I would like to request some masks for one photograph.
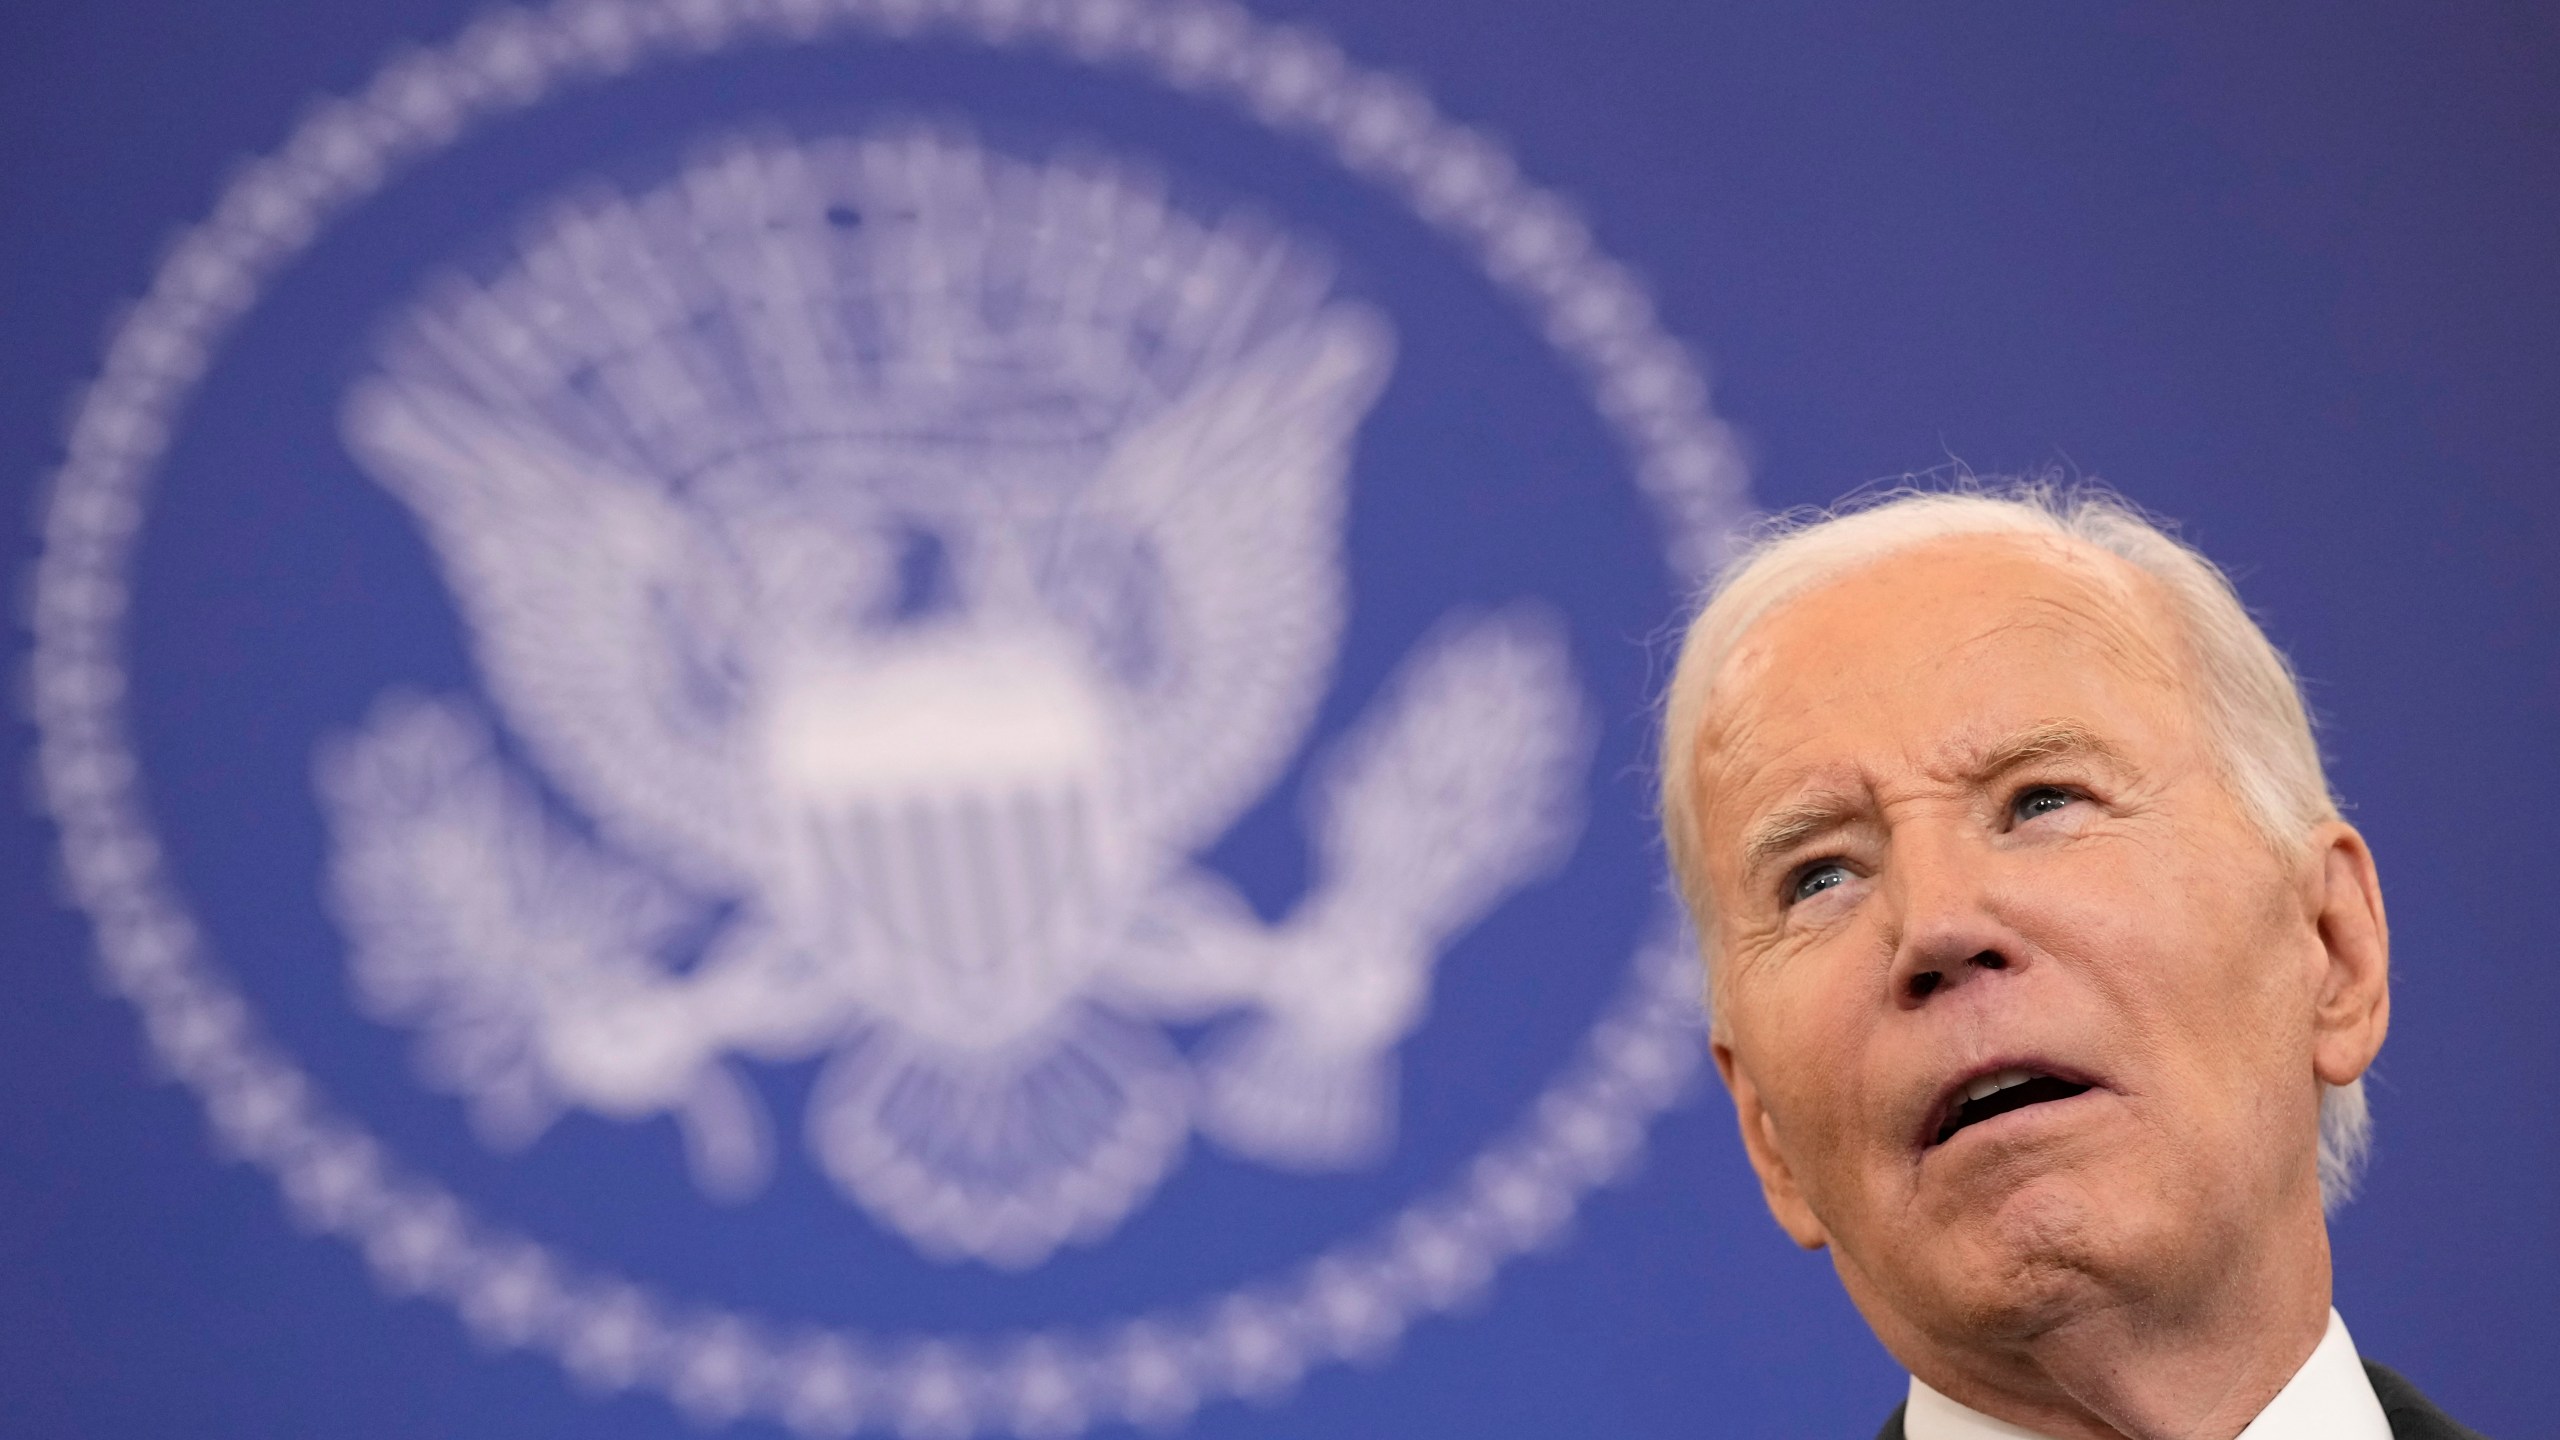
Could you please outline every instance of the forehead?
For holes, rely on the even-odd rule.
[[[1861,565],[1784,602],[1743,634],[1710,689],[1696,755],[1709,841],[1734,820],[1734,803],[1761,799],[1817,770],[1870,770],[1880,764],[1929,767],[2025,727],[2070,720],[2126,749],[2170,742],[2190,717],[2188,668],[2165,602],[2149,578],[2118,558],[2062,540],[2020,536],[1969,536],[1925,543]]]

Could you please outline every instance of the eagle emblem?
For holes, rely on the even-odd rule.
[[[421,1077],[461,1098],[486,1143],[525,1147],[567,1111],[675,1122],[694,1184],[714,1199],[755,1195],[778,1163],[777,1114],[756,1067],[816,1060],[799,1143],[844,1198],[930,1255],[1020,1268],[1108,1234],[1167,1177],[1194,1133],[1252,1162],[1309,1171],[1371,1164],[1394,1140],[1398,1043],[1425,1017],[1437,956],[1575,838],[1590,730],[1561,626],[1535,605],[1446,618],[1305,765],[1306,893],[1267,917],[1202,858],[1307,752],[1349,616],[1344,537],[1356,435],[1393,369],[1389,324],[1336,289],[1315,249],[1248,216],[1197,214],[1140,170],[1084,154],[1016,157],[954,132],[896,127],[852,135],[726,139],[646,188],[588,187],[541,211],[492,265],[441,278],[397,313],[341,408],[349,450],[420,526],[461,620],[484,696],[391,694],[317,757],[354,993],[372,1015],[415,1030]]]

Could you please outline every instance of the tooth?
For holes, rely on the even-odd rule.
[[[1977,1101],[1983,1099],[1997,1092],[2001,1087],[1995,1077],[1986,1076],[1977,1078],[1966,1087],[1967,1099]]]
[[[2006,1089],[2024,1083],[2032,1077],[2032,1072],[2015,1068],[1998,1073],[1994,1078],[1997,1089]]]

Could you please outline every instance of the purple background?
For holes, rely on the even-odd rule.
[[[1908,470],[2065,467],[2173,516],[2226,566],[2310,681],[2336,783],[2379,854],[2396,938],[2395,1026],[2374,1089],[2380,1139],[2368,1190],[2335,1224],[2339,1302],[2361,1345],[2492,1436],[2536,1434],[2560,1408],[2550,1297],[2560,1261],[2560,970],[2545,953],[2560,907],[2549,869],[2560,713],[2559,408],[2560,25],[2546,8],[2363,4],[2248,7],[1458,3],[1258,5],[1323,27],[1359,62],[1412,75],[1452,117],[1502,135],[1533,179],[1570,194],[1715,374],[1715,408],[1745,435],[1762,506],[1812,503]],[[294,1231],[264,1177],[213,1158],[193,1098],[150,1075],[130,1009],[96,991],[84,921],[54,898],[50,830],[18,805],[0,820],[0,942],[13,989],[0,1010],[0,1416],[11,1435],[687,1435],[660,1401],[578,1397],[546,1360],[482,1355],[442,1307],[381,1299],[353,1253]],[[1701,1092],[1656,1129],[1644,1170],[1588,1204],[1564,1247],[1506,1270],[1478,1312],[1420,1324],[1383,1368],[1318,1370],[1280,1407],[1213,1404],[1192,1424],[1216,1436],[1866,1435],[1902,1384],[1816,1258],[1795,1253],[1761,1212],[1719,1096]],[[167,234],[201,214],[236,159],[274,146],[313,94],[353,88],[400,42],[439,40],[470,14],[460,4],[12,0],[0,26],[0,482],[28,515],[110,318],[146,281]],[[1632,931],[1642,898],[1641,782],[1603,773],[1590,855],[1521,923]],[[180,604],[211,549],[172,529],[163,570],[146,571],[137,667],[168,657],[166,704],[249,617]],[[307,428],[326,411],[284,371],[241,369],[195,443],[219,457],[302,442],[257,431],[261,403]],[[214,495],[194,521],[238,540],[228,556],[324,522],[397,548],[397,511],[232,504]],[[234,835],[254,797],[206,754],[162,778],[171,825]],[[1573,602],[1584,627],[1640,639],[1672,609],[1658,580],[1610,576]],[[1615,756],[1638,754],[1645,655],[1635,642],[1591,655]],[[1545,515],[1533,490],[1486,511],[1537,566],[1565,585],[1583,532]],[[1422,577],[1405,631],[1346,658],[1347,683],[1374,675],[1467,579]],[[324,332],[335,273],[318,257],[299,301],[279,289],[275,346]],[[1462,1140],[1518,1107],[1515,1079],[1485,1067],[1481,1091],[1441,1097]],[[1424,297],[1384,228],[1367,286],[1461,320],[1473,299]],[[1440,510],[1378,511],[1357,545],[1428,544]],[[1353,240],[1389,222],[1310,177],[1307,204]],[[278,822],[274,885],[311,874],[309,816]],[[255,888],[194,898],[299,944]],[[321,583],[239,561],[207,594]],[[1452,1001],[1451,1025],[1504,1025],[1500,991]],[[978,1303],[917,1281],[913,1314]],[[1414,1056],[1417,1074],[1463,1079],[1465,1056]],[[391,1104],[401,1052],[386,1042],[371,1063]],[[1239,870],[1286,870],[1239,835]],[[1094,1251],[1083,1281],[1108,1289],[1111,1252]],[[1066,84],[1036,101],[1070,112],[1086,97]],[[184,726],[165,718],[164,754],[186,757]]]

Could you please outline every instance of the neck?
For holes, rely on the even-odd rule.
[[[2058,1440],[2233,1440],[2301,1368],[2325,1332],[2331,1302],[2328,1239],[2315,1205],[2309,1225],[2288,1236],[2259,1235],[2259,1244],[2217,1256],[2192,1285],[2108,1285],[2096,1281],[2021,1334],[1986,1344],[1977,1336],[1936,1334],[1863,1303],[1881,1336],[1915,1376],[1949,1397],[1980,1412]]]

